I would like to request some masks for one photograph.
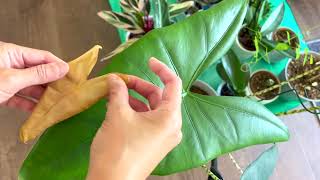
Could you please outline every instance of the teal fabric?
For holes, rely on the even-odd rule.
[[[303,40],[303,36],[290,7],[285,0],[270,0],[273,6],[273,7],[277,7],[280,3],[285,2],[285,13],[283,21],[280,26],[289,27],[298,34],[301,41],[301,50],[307,48],[306,44]],[[284,112],[294,108],[300,105],[298,100],[294,101],[288,101],[284,98],[280,96],[277,100],[271,103],[266,105],[266,107],[275,113]],[[251,65],[252,71],[259,69],[266,69],[271,71],[278,76],[284,69],[288,59],[284,59],[279,62],[275,64],[269,64],[264,61],[260,61],[252,66]],[[206,70],[199,78],[199,79],[204,81],[211,85],[216,90],[221,82],[221,80],[216,72],[216,64],[214,64]],[[121,12],[121,9],[119,5],[119,0],[109,0],[112,11]],[[121,42],[124,42],[126,38],[126,32],[122,30],[118,30],[120,36]],[[175,0],[169,0],[172,4]]]

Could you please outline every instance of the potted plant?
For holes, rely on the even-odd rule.
[[[281,27],[271,33],[269,39],[270,39],[275,42],[284,43],[286,44],[287,48],[286,50],[290,49],[293,53],[300,49],[300,41],[298,35],[291,29],[287,27]],[[275,50],[274,50],[269,53],[269,60],[271,63],[275,63],[289,56],[281,52],[275,48]]]
[[[283,3],[278,6],[272,13],[270,13],[271,9],[270,3],[266,0],[255,0],[251,2],[247,15],[246,19],[243,26],[240,31],[232,47],[234,51],[240,59],[241,61],[246,60],[254,56],[257,58],[259,53],[264,57],[266,52],[273,50],[276,47],[271,47],[265,44],[263,40],[267,39],[267,35],[274,31],[280,24],[283,18],[284,14],[284,7],[285,7]]]
[[[216,68],[218,73],[220,77],[224,82],[219,86],[218,90],[218,94],[224,96],[244,96],[248,93],[247,86],[250,76],[250,71],[249,67],[245,64],[241,64],[240,60],[239,59],[233,51],[234,50],[229,50],[227,54],[222,58],[220,63],[217,64]]]
[[[285,98],[290,99],[297,99],[297,95],[304,100],[314,102],[320,102],[320,87],[319,68],[317,68],[320,64],[320,54],[315,52],[309,52],[303,53],[296,59],[289,59],[285,69],[282,73],[281,78],[289,83],[283,87],[285,93],[286,92],[291,90],[295,90],[295,92],[287,93],[284,96]],[[305,73],[304,77],[296,78]],[[311,71],[311,73],[307,73]]]
[[[182,80],[181,104],[183,138],[180,144],[164,158],[154,170],[153,175],[167,175],[198,167],[226,153],[257,144],[263,144],[288,141],[288,131],[285,125],[275,115],[260,104],[247,98],[239,97],[205,96],[190,92],[191,86],[203,71],[218,60],[228,51],[234,40],[237,33],[240,29],[247,10],[247,0],[225,0],[208,10],[197,13],[186,19],[169,27],[154,30],[144,36],[120,53],[114,56],[108,65],[103,70],[100,74],[112,73],[116,72],[138,76],[162,88],[162,83],[156,75],[152,73],[148,67],[148,63],[151,56],[159,59],[174,71]],[[50,128],[41,136],[28,155],[19,172],[19,179],[27,180],[32,179],[60,180],[71,179],[85,179],[88,167],[90,145],[105,116],[105,100],[103,99],[81,113]],[[206,36],[205,32],[216,32]],[[85,94],[90,94],[89,90]]]
[[[258,70],[251,75],[249,82],[249,90],[251,95],[254,95],[253,98],[259,101],[263,104],[266,104],[272,102],[278,98],[281,91],[281,86],[278,87],[270,91],[257,95],[254,94],[257,93],[267,89],[276,85],[280,85],[280,81],[274,74],[269,71],[265,70]]]
[[[191,92],[198,94],[212,96],[217,96],[217,94],[215,90],[208,84],[205,82],[200,80],[196,80],[192,85],[190,89]]]

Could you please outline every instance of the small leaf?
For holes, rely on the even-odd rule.
[[[284,15],[285,6],[284,3],[282,3],[275,9],[267,19],[265,23],[262,25],[261,29],[261,33],[264,35],[266,35],[274,31],[281,23],[283,19]]]
[[[194,1],[186,1],[184,2],[172,4],[169,5],[169,11],[170,17],[173,17],[179,15],[179,14],[184,12],[188,10],[189,9],[194,6]]]
[[[107,57],[105,57],[100,61],[104,61],[107,60],[120,53],[124,50],[130,46],[139,39],[137,38],[132,38],[134,39],[130,39],[120,45],[114,50],[107,55]]]
[[[268,2],[269,1],[265,0],[262,2],[261,8],[259,13],[258,22],[261,22],[263,18],[265,13],[265,9],[266,5]]]
[[[169,17],[169,13],[168,4],[166,0],[154,0],[154,26],[155,28],[159,28],[167,26],[171,24],[170,21]]]
[[[241,177],[241,180],[269,180],[269,179],[273,172],[275,168],[278,157],[278,150],[276,145],[273,145],[272,147],[268,149],[259,156],[254,162],[250,164],[244,172]]]
[[[99,16],[107,22],[117,28],[123,29],[127,31],[131,32],[135,34],[139,34],[144,32],[142,28],[136,23],[134,18],[127,14],[121,13],[112,12],[108,11],[100,11],[99,13],[98,11],[98,16]]]

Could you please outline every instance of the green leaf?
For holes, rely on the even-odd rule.
[[[194,1],[185,1],[185,2],[170,4],[169,7],[169,11],[170,17],[173,17],[179,15],[179,14],[184,12],[188,10],[190,8],[194,6]]]
[[[110,24],[117,28],[123,29],[127,31],[131,32],[135,34],[143,33],[144,32],[142,28],[136,23],[135,18],[130,16],[130,15],[122,13],[119,13],[107,11],[102,11],[98,12],[98,14],[99,18],[100,17]]]
[[[273,172],[275,168],[278,157],[278,150],[276,145],[273,145],[272,147],[268,149],[264,152],[251,164],[249,166],[245,171],[241,177],[241,180],[269,180],[269,179]]]
[[[222,62],[219,62],[216,67],[217,72],[221,79],[226,82],[226,83],[231,84],[231,80],[230,80],[228,75],[223,66]]]
[[[242,65],[239,59],[236,55],[232,50],[228,50],[230,51],[222,58],[222,62],[223,68],[231,84],[230,84],[237,93],[242,94],[245,92],[245,87],[246,89],[250,76],[250,71],[244,71],[242,67]]]
[[[262,25],[261,29],[261,33],[264,35],[266,35],[274,31],[281,23],[283,19],[284,15],[285,7],[284,3],[282,3],[275,9],[267,19],[265,23]]]
[[[176,24],[151,31],[122,52],[112,58],[111,62],[102,73],[117,72],[133,74],[162,87],[164,86],[158,77],[152,73],[148,67],[149,58],[153,56],[159,59],[166,64],[180,76],[183,82],[182,102],[183,123],[182,127],[183,137],[182,142],[162,160],[152,174],[165,175],[187,170],[204,164],[222,154],[252,145],[282,141],[288,140],[288,131],[282,122],[263,106],[246,98],[227,97],[213,97],[197,95],[190,92],[191,85],[205,69],[224,55],[232,45],[238,32],[241,28],[247,7],[246,0],[225,0],[208,10],[199,12]],[[89,109],[49,129],[42,135],[29,154],[22,167],[19,176],[19,180],[78,180],[85,179],[88,166],[90,144],[105,115],[106,101],[102,100]]]
[[[155,28],[159,28],[167,26],[171,24],[170,22],[169,15],[169,9],[168,4],[166,0],[155,0],[153,1],[154,5],[154,26]]]
[[[259,14],[258,18],[258,22],[261,22],[263,18],[265,13],[265,9],[266,5],[268,2],[267,0],[264,0],[262,3]]]
[[[289,46],[289,48],[285,50],[286,47],[285,47],[284,43],[280,43],[275,41],[269,40],[266,38],[262,38],[260,42],[263,47],[263,49],[264,47],[266,52],[270,52],[274,50],[285,56],[289,58],[295,59],[296,55],[296,54],[295,50],[291,50],[293,49]],[[282,50],[280,49],[283,48]]]

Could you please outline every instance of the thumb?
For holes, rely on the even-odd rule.
[[[108,85],[107,94],[109,101],[108,105],[109,109],[112,108],[130,107],[129,104],[129,100],[128,89],[125,83],[121,78],[114,74],[109,74],[107,77],[107,81]]]
[[[32,67],[26,69],[20,70],[16,73],[16,78],[20,85],[18,86],[21,86],[20,89],[34,85],[36,85],[45,84],[50,82],[55,81],[65,76],[69,70],[69,68],[68,64],[62,61],[60,62],[56,62],[45,64],[43,64]]]

